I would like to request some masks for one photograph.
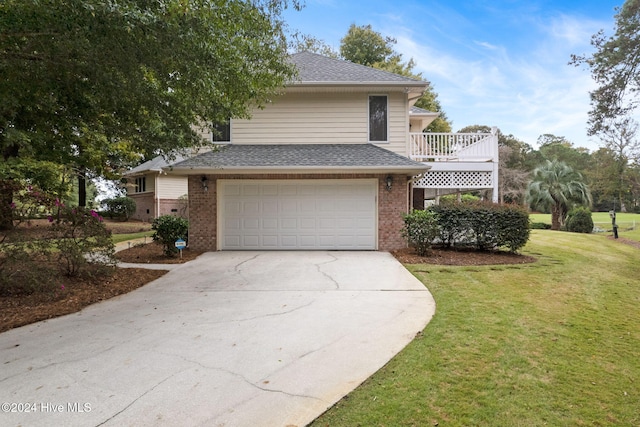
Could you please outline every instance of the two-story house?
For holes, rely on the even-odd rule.
[[[170,176],[187,176],[190,220],[189,246],[197,250],[303,250],[324,249],[347,250],[393,250],[407,246],[400,233],[403,223],[402,214],[408,212],[414,202],[414,193],[424,204],[424,198],[436,190],[431,185],[438,185],[440,194],[466,188],[486,188],[492,185],[465,185],[464,174],[486,171],[486,164],[475,172],[460,163],[461,154],[487,142],[491,135],[456,137],[420,133],[438,114],[415,108],[413,104],[427,87],[428,83],[376,69],[303,51],[290,57],[299,70],[299,78],[287,85],[284,93],[265,108],[253,111],[251,119],[232,120],[221,134],[226,136],[215,149],[176,163],[163,170]],[[457,174],[464,179],[446,181],[450,168],[436,167],[436,180],[428,178],[436,163],[459,163]],[[477,155],[476,163],[489,163],[489,174],[494,173],[493,160],[497,161],[497,143],[495,157]]]

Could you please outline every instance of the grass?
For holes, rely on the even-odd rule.
[[[535,426],[549,425],[596,426],[640,425],[640,365],[636,356],[640,353],[640,277],[637,271],[640,253],[636,248],[596,235],[533,230],[531,239],[523,252],[539,259],[538,263],[508,266],[450,267],[426,265],[407,266],[433,294],[437,305],[436,315],[421,334],[381,370],[314,422],[314,426]]]
[[[152,236],[154,232],[152,231],[144,231],[142,232],[131,233],[117,234],[113,234],[112,237],[114,244],[125,241],[130,240],[146,237],[148,237]]]
[[[624,213],[616,212],[616,221],[618,228],[619,236],[638,241],[640,241],[640,214],[628,213]],[[612,226],[611,219],[608,212],[592,212],[592,218],[595,225],[610,235],[612,234]],[[551,214],[530,214],[530,218],[531,222],[538,222],[551,224]]]

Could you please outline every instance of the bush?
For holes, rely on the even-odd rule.
[[[472,246],[479,250],[491,250],[503,247],[508,248],[511,252],[515,252],[527,243],[530,233],[528,212],[523,208],[513,205],[496,205],[488,203],[451,203],[432,207],[428,210],[433,212],[437,219],[439,239],[443,246]]]
[[[532,222],[530,226],[531,229],[542,229],[544,230],[551,229],[551,224],[549,224],[541,222]]]
[[[50,292],[60,276],[59,271],[68,276],[87,276],[91,274],[111,274],[115,265],[114,248],[110,231],[106,229],[101,217],[94,211],[81,208],[68,208],[56,199],[54,207],[50,207],[55,213],[48,218],[52,225],[45,228],[43,233],[36,238],[20,229],[4,235],[0,245],[0,295],[12,295]]]
[[[111,238],[111,233],[105,226],[102,218],[95,211],[79,207],[73,208],[63,208],[60,212],[60,218],[51,228],[50,242],[55,246],[58,264],[63,273],[69,276],[77,275],[90,264],[96,266],[110,268],[114,266],[116,262],[114,257],[115,247]]]
[[[592,215],[589,209],[582,207],[578,207],[573,209],[568,213],[566,223],[566,227],[567,231],[571,232],[584,233],[591,233],[594,228],[594,224],[592,219]]]
[[[15,233],[8,239],[4,239],[0,247],[0,296],[28,295],[35,293],[50,293],[55,291],[55,279],[58,275],[55,269],[55,265],[50,260],[50,253],[45,240],[32,240]]]
[[[129,197],[121,197],[106,199],[103,202],[106,208],[107,215],[111,218],[120,218],[125,221],[126,221],[135,213],[136,209],[136,204],[135,200]]]
[[[438,229],[436,216],[433,212],[422,210],[416,210],[404,216],[404,226],[402,232],[403,237],[408,241],[409,245],[415,247],[418,255],[423,256],[427,255],[431,248],[432,243],[438,234]]]
[[[169,215],[164,215],[154,219],[152,226],[152,231],[154,229],[153,240],[158,242],[164,246],[164,253],[168,256],[173,256],[177,254],[178,250],[175,246],[175,241],[179,239],[188,240],[188,220],[180,217]]]
[[[432,206],[428,210],[435,214],[438,222],[438,239],[444,248],[452,247],[456,243],[459,245],[470,239],[468,235],[470,230],[469,217],[466,205],[455,203],[445,204]]]

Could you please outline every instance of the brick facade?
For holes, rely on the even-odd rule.
[[[206,175],[207,181],[206,191],[202,181],[203,175],[189,175],[188,184],[190,224],[189,235],[189,246],[196,250],[213,251],[217,250],[217,179],[287,179],[291,180],[310,179],[350,179],[377,178],[379,183],[378,188],[378,250],[389,251],[400,249],[406,247],[407,243],[401,236],[401,230],[404,224],[402,214],[408,212],[410,188],[407,175],[394,175],[391,191],[386,188],[386,175],[372,174],[264,174],[260,175]]]
[[[156,216],[165,215],[174,215],[188,218],[188,207],[185,202],[177,199],[161,199],[159,205],[160,211],[159,215],[156,215],[157,207],[157,202],[152,192],[146,193],[137,193],[129,194],[128,196],[136,201],[136,211],[132,218],[146,222],[151,222]]]
[[[149,222],[153,220],[155,211],[155,199],[153,193],[149,192],[150,193],[137,193],[129,194],[128,197],[132,198],[136,203],[136,209],[135,213],[132,218],[145,222]]]

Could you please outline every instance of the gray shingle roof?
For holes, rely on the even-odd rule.
[[[425,86],[428,84],[420,80],[410,78],[343,60],[336,59],[309,52],[302,52],[291,55],[290,60],[297,67],[299,74],[298,79],[295,83],[307,84],[312,83],[320,83],[361,84],[365,83],[372,84],[384,84],[414,86]]]
[[[412,106],[410,109],[410,114],[420,115],[429,114],[438,114],[418,107]]]
[[[309,170],[338,169],[342,172],[353,170],[361,170],[366,169],[383,171],[388,170],[428,170],[424,165],[372,144],[281,144],[279,145],[235,145],[221,146],[219,150],[204,153],[173,165],[170,169],[176,172],[200,171],[209,170],[227,170],[266,169],[270,170],[303,169]]]
[[[174,154],[175,158],[166,158],[162,156],[158,156],[133,168],[130,170],[125,172],[124,175],[135,175],[153,171],[158,172],[167,167],[171,165],[182,161],[186,159],[186,157],[182,155],[178,154]]]

